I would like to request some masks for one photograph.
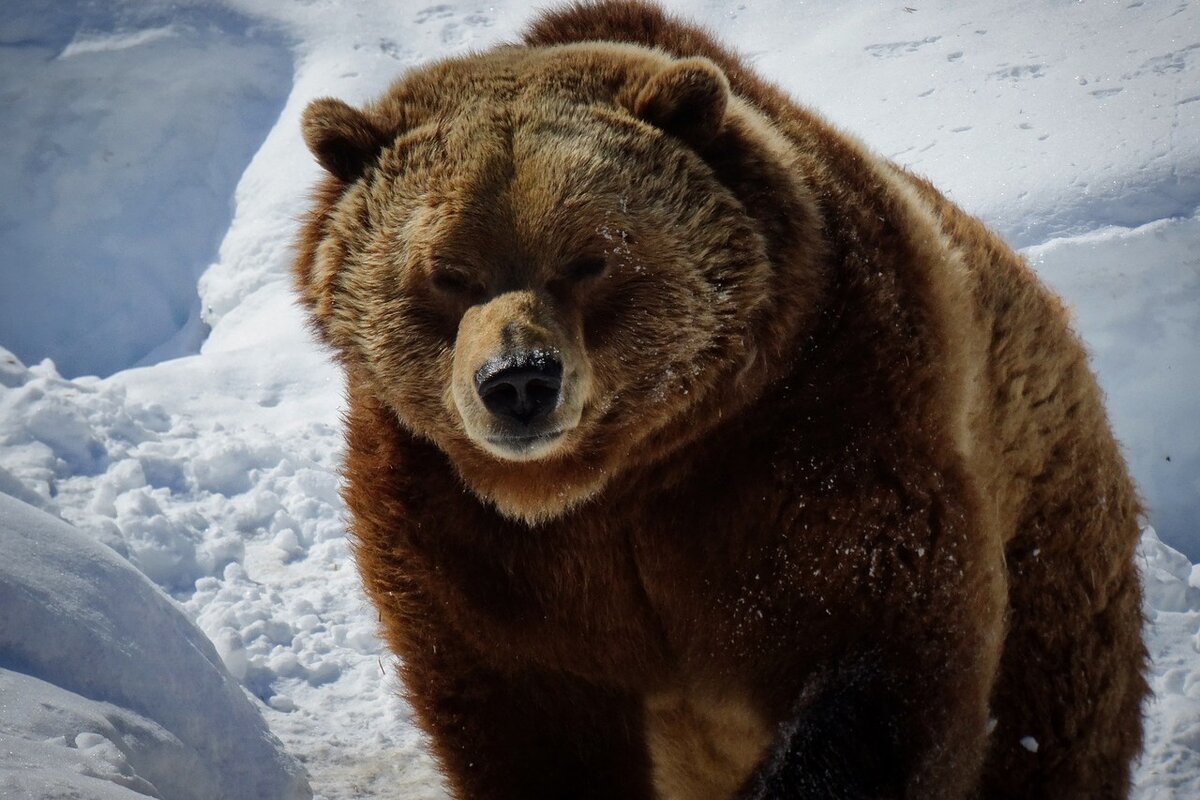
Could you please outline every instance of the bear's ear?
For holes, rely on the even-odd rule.
[[[386,142],[385,134],[364,114],[338,99],[322,98],[310,103],[302,115],[302,132],[306,144],[323,168],[347,184],[357,179],[378,154]]]
[[[707,58],[693,57],[676,61],[652,78],[636,97],[633,109],[634,114],[643,120],[681,139],[695,147],[707,145],[719,132],[724,122],[730,92],[728,80],[719,67]]]

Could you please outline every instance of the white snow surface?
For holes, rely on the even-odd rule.
[[[276,798],[306,798],[312,796],[299,763],[283,750],[212,644],[162,591],[124,559],[61,520],[0,493],[0,670],[0,750],[8,753],[0,763],[0,793],[6,798],[59,796],[76,790],[81,798],[102,793],[113,797],[147,796],[193,800]]]
[[[18,605],[40,621],[25,627],[0,619],[0,795],[42,797],[220,796],[195,789],[254,752],[220,753],[211,731],[236,716],[239,741],[256,743],[284,777],[247,797],[300,797],[304,788],[229,689],[236,680],[322,798],[447,796],[404,704],[350,559],[339,487],[341,377],[307,333],[289,292],[290,243],[318,173],[299,138],[298,117],[308,100],[330,94],[356,103],[375,95],[407,67],[515,38],[534,10],[524,3],[287,0],[15,0],[0,6],[0,181],[0,343],[17,355],[0,352],[0,494],[0,577],[0,594],[35,583],[43,594]],[[1108,396],[1111,415],[1150,511],[1141,549],[1154,699],[1147,704],[1147,747],[1136,774],[1138,800],[1200,797],[1200,527],[1200,8],[1196,0],[839,2],[677,0],[666,5],[709,26],[777,83],[877,150],[927,176],[1013,243],[1069,304]],[[122,557],[174,599],[149,590],[106,552]],[[93,580],[93,603],[74,592],[84,579]]]

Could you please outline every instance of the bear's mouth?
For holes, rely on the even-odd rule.
[[[543,455],[550,445],[560,439],[567,432],[564,428],[536,433],[519,433],[491,435],[486,437],[486,441],[491,451],[497,455],[517,460],[526,460]]]
[[[529,434],[519,434],[488,436],[487,441],[492,444],[503,447],[522,449],[541,443],[553,441],[563,435],[565,431],[560,429],[551,431]]]

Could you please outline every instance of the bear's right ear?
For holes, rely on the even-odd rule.
[[[698,148],[708,145],[723,126],[729,99],[730,88],[727,78],[715,63],[705,57],[692,57],[676,61],[650,79],[637,96],[632,111],[641,119]]]
[[[366,115],[343,102],[332,98],[321,98],[310,103],[302,115],[302,132],[306,144],[323,168],[342,181],[349,183],[361,176],[370,162],[376,157],[386,142],[385,134]]]

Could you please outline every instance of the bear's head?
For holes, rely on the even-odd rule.
[[[404,77],[380,100],[360,111],[332,98],[314,101],[303,115],[304,139],[328,175],[299,244],[296,278],[319,333],[337,352],[358,389],[371,392],[409,431],[442,449],[468,487],[508,516],[534,522],[556,516],[601,491],[613,476],[673,451],[746,403],[768,378],[783,342],[812,306],[815,292],[816,214],[795,169],[793,147],[756,111],[732,94],[722,70],[704,58],[677,59],[632,45],[582,44],[547,48],[509,48],[436,64]]]

